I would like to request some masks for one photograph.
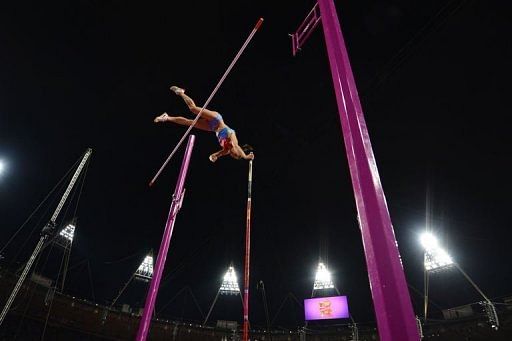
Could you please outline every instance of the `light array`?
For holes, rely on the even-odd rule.
[[[71,243],[72,243],[74,236],[75,226],[72,224],[68,224],[65,228],[60,231],[59,235],[70,242]]]
[[[318,266],[315,278],[313,290],[318,290],[334,288],[334,285],[332,281],[330,272],[328,270],[325,265],[321,262],[318,265]]]
[[[426,233],[421,236],[421,242],[425,250],[425,254],[424,265],[426,270],[430,272],[434,272],[439,271],[453,267],[453,261],[449,254],[440,246],[437,240],[431,233]]]
[[[153,256],[149,253],[144,259],[135,273],[135,276],[145,279],[151,279],[153,274]]]
[[[220,293],[223,294],[231,295],[235,295],[240,293],[240,291],[235,271],[233,267],[234,266],[230,266],[224,276],[223,281],[220,288]]]

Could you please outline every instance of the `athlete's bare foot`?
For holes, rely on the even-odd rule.
[[[164,122],[168,120],[169,116],[168,114],[164,112],[164,113],[159,116],[157,116],[154,120],[155,123]]]
[[[180,95],[185,93],[185,90],[176,86],[171,86],[170,89],[172,91],[177,95]]]

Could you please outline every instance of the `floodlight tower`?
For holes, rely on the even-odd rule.
[[[71,251],[72,244],[74,239],[77,222],[76,218],[73,218],[73,220],[63,228],[55,239],[54,242],[58,245],[63,248],[64,252],[64,263],[63,276],[60,291],[63,292],[68,268]]]
[[[449,255],[439,244],[438,239],[428,232],[424,232],[420,237],[420,242],[424,250],[424,321],[427,322],[428,310],[428,302],[429,280],[429,275],[432,273],[438,273],[453,268],[454,264],[452,259]]]
[[[315,279],[312,292],[311,297],[314,297],[316,291],[325,291],[330,289],[334,289],[339,296],[340,294],[338,289],[334,284],[331,273],[323,262],[318,262],[317,270],[315,275]],[[356,323],[352,315],[350,313],[350,318],[352,322],[351,328],[352,332],[352,340],[355,341],[359,340],[358,328]],[[306,325],[308,324],[306,320]]]
[[[67,225],[66,227],[59,232],[59,235],[65,243],[66,247],[70,247],[68,246],[73,243],[76,226],[76,220]]]
[[[113,300],[108,308],[108,311],[112,309],[112,308],[123,293],[126,289],[133,279],[137,279],[143,282],[147,282],[150,281],[153,275],[153,250],[150,250],[149,252],[142,261],[138,268],[132,274],[128,280],[121,289]],[[106,312],[103,318],[104,322],[107,316]]]
[[[315,291],[319,290],[334,289],[339,293],[338,289],[334,286],[331,276],[331,274],[323,262],[319,262],[316,273],[315,277],[314,286],[313,284],[312,298],[314,295]]]
[[[338,18],[334,0],[318,0],[295,34],[291,35],[293,56],[297,53],[321,20],[336,98],[343,136],[355,198],[360,228],[362,236],[370,284],[380,339],[386,341],[419,340],[418,330],[394,232],[369,135]]]
[[[240,290],[236,273],[232,264],[231,264],[225,274],[223,280],[208,312],[203,323],[203,327],[206,324],[217,300],[220,295],[236,295],[240,296],[242,300],[243,305],[243,299]]]
[[[89,158],[92,153],[92,149],[88,148],[82,158],[82,159],[68,185],[58,205],[49,221],[42,230],[40,238],[31,256],[27,262],[19,278],[0,315],[0,325],[1,325],[17,295],[17,294],[30,270],[32,265],[43,247],[46,241],[56,233],[57,219],[70,193],[79,177],[82,170],[86,164]]]
[[[420,236],[420,241],[425,251],[424,254],[424,265],[427,272],[438,272],[452,268],[455,265],[451,257],[440,245],[436,237],[435,237],[430,233],[426,232]]]
[[[499,319],[494,305],[492,302],[460,266],[457,262],[454,262],[452,258],[444,248],[442,248],[437,238],[429,232],[425,232],[420,236],[420,241],[424,249],[424,262],[425,276],[427,277],[425,291],[425,297],[424,312],[425,322],[427,319],[428,303],[428,278],[429,274],[442,272],[442,271],[450,269],[454,267],[458,269],[466,279],[484,299],[481,303],[487,316],[492,329],[497,330],[499,327]]]
[[[147,282],[152,279],[153,273],[153,250],[149,250],[151,251],[146,255],[144,259],[136,271],[134,275],[136,279],[140,279],[142,281]]]

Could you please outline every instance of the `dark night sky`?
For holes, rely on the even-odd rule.
[[[0,11],[0,157],[9,163],[0,181],[1,246],[11,236],[87,147],[94,149],[77,212],[79,223],[70,265],[89,259],[97,302],[111,300],[138,265],[147,250],[158,248],[183,151],[177,154],[153,189],[146,185],[186,129],[152,124],[153,117],[163,111],[185,115],[187,107],[167,89],[172,85],[183,86],[199,105],[204,102],[259,17],[265,17],[265,22],[209,106],[223,114],[227,124],[236,129],[240,142],[255,146],[253,205],[251,319],[254,325],[264,325],[263,306],[255,283],[264,280],[273,317],[288,291],[301,299],[310,296],[316,264],[320,256],[328,263],[340,292],[348,294],[354,318],[364,321],[373,319],[370,291],[352,191],[322,33],[320,25],[297,57],[292,57],[290,37],[315,2],[239,1],[136,2],[84,0],[60,3],[18,3]],[[364,1],[337,1],[338,11],[408,281],[414,287],[422,290],[422,253],[417,242],[428,210],[433,227],[458,262],[491,298],[512,294],[511,281],[510,233],[509,131],[506,121],[509,111],[509,65],[512,55],[510,11],[502,1]],[[247,163],[224,158],[214,165],[206,157],[218,148],[213,134],[196,130],[197,139],[187,183],[187,195],[175,228],[156,312],[185,286],[190,286],[203,310],[207,312],[226,267],[232,261],[241,277],[245,220]],[[430,298],[442,308],[480,300],[456,271],[433,277]],[[40,229],[55,206],[54,202],[33,218],[5,251],[4,265],[12,266],[35,246],[37,236],[28,237],[31,229]],[[92,299],[86,269],[80,264],[70,271],[67,293]],[[183,294],[164,309],[161,315],[200,321],[201,315],[188,304],[192,299]],[[240,301],[224,297],[211,319],[241,319]],[[299,325],[300,313],[292,304],[284,307],[275,325]],[[136,282],[119,301],[133,304],[144,297],[144,286]],[[418,314],[421,310],[421,296],[410,292]],[[25,241],[20,257],[13,259]]]

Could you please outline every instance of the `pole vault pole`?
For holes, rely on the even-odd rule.
[[[138,332],[136,338],[137,341],[142,341],[146,340],[149,329],[157,295],[171,239],[176,216],[182,205],[184,193],[184,185],[195,140],[195,135],[190,135],[188,141],[181,167],[169,212],[155,267],[148,292],[142,317],[140,321]]]
[[[244,281],[243,320],[243,341],[249,341],[249,288],[250,266],[250,243],[251,221],[251,213],[252,179],[252,170],[253,160],[249,160],[248,187],[247,209],[246,214],[246,224],[245,247],[245,260],[244,277]]]

